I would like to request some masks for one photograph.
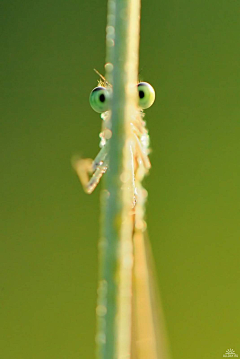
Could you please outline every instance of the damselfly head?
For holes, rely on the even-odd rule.
[[[99,86],[96,87],[91,91],[89,99],[90,104],[94,111],[99,113],[103,113],[110,110],[110,104],[112,97],[112,86],[96,69],[95,71],[100,77]],[[138,99],[138,104],[139,108],[143,110],[151,107],[155,100],[155,92],[153,88],[149,83],[145,82],[140,82],[137,86],[139,101]]]

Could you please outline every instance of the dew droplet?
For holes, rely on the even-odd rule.
[[[105,68],[106,72],[110,73],[111,72],[112,72],[114,67],[112,63],[109,62],[105,64]]]
[[[107,310],[106,306],[102,305],[98,305],[96,309],[96,313],[97,315],[102,317],[106,315],[107,311]]]
[[[107,35],[110,35],[111,36],[115,34],[115,30],[113,26],[108,26],[107,25],[106,30]]]
[[[106,337],[105,333],[100,332],[100,333],[97,334],[95,338],[95,340],[97,344],[100,343],[105,344],[106,342]]]
[[[109,39],[107,38],[106,42],[106,46],[109,47],[113,47],[114,45],[115,44],[113,39]]]

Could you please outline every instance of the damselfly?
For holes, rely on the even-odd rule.
[[[154,103],[155,97],[155,92],[152,86],[146,82],[140,82],[137,84],[139,104],[134,117],[130,120],[131,130],[131,146],[133,174],[133,185],[134,189],[132,218],[133,222],[133,234],[132,238],[134,249],[133,286],[133,311],[132,334],[132,348],[131,359],[164,359],[168,358],[162,315],[159,311],[159,299],[156,301],[156,289],[154,284],[155,276],[153,271],[149,245],[146,233],[145,208],[145,204],[147,196],[147,192],[141,183],[151,167],[149,156],[149,137],[144,118],[143,110],[148,108]],[[112,92],[112,87],[101,74],[96,71],[101,78],[97,87],[93,89],[90,95],[90,105],[96,112],[101,113],[102,123],[102,129],[100,133],[100,150],[95,159],[75,159],[73,165],[86,193],[92,193],[109,166],[109,162],[108,155],[110,140],[112,136],[111,125],[111,114],[110,107]]]

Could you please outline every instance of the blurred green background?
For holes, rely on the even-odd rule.
[[[104,73],[105,49],[106,1],[35,1],[3,0],[1,12],[1,172],[0,185],[1,197],[0,234],[0,359],[63,359],[94,358],[95,314],[97,279],[97,247],[99,228],[99,187],[91,196],[85,195],[70,165],[71,155],[78,153],[86,157],[94,157],[98,151],[101,118],[89,106],[88,95],[98,82],[93,67]],[[240,38],[240,19],[239,2],[218,0],[174,1],[143,0],[142,5],[140,62],[140,76],[155,87],[157,97],[154,106],[145,112],[151,138],[151,159],[153,167],[146,183],[149,192],[148,213],[149,233],[153,247],[173,359],[210,359],[221,358],[227,349],[232,348],[240,355],[239,268],[240,240],[240,140]]]

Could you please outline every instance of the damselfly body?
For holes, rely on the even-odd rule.
[[[131,130],[128,140],[130,147],[131,157],[133,172],[133,189],[134,189],[131,214],[133,223],[133,229],[132,238],[134,251],[133,282],[133,294],[132,305],[133,309],[132,322],[131,359],[164,359],[168,358],[162,317],[162,313],[159,313],[159,303],[156,297],[156,289],[154,283],[154,275],[151,264],[152,263],[146,231],[145,210],[145,205],[147,197],[147,192],[142,183],[143,179],[149,171],[151,164],[148,156],[150,151],[149,146],[149,137],[144,118],[143,110],[149,108],[153,103],[155,99],[155,93],[153,87],[144,81],[137,84],[139,99],[139,106],[130,122]],[[110,107],[112,91],[112,86],[107,82],[103,76],[96,71],[100,75],[100,79],[98,87],[94,88],[90,95],[90,104],[95,111],[101,113],[102,123],[102,129],[100,133],[100,150],[95,159],[74,159],[73,166],[86,192],[91,194],[96,187],[104,173],[108,170],[109,164],[108,154],[110,142],[112,136],[111,125],[111,112]]]

